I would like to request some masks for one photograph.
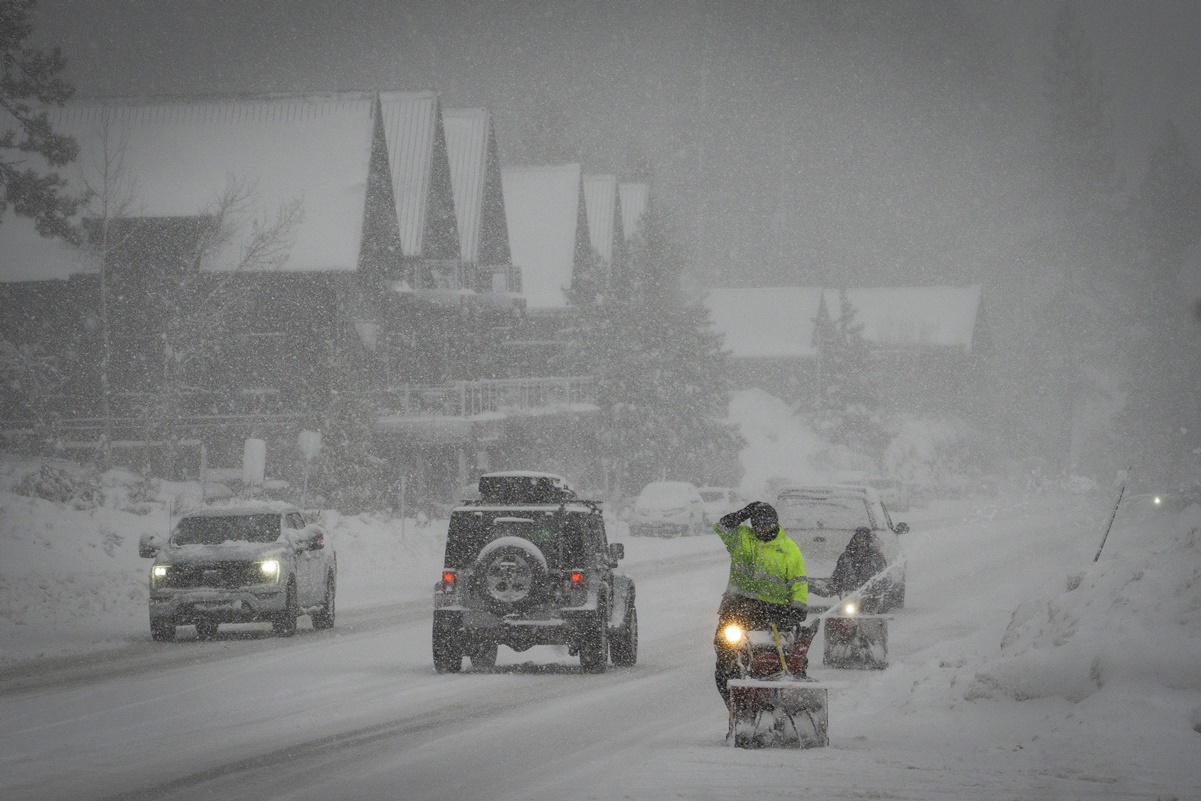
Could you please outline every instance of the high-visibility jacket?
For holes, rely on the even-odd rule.
[[[735,528],[727,528],[718,523],[712,527],[721,537],[731,557],[731,568],[727,591],[769,602],[807,609],[808,587],[804,562],[800,549],[781,529],[775,538],[765,543],[758,539],[750,526],[740,525]]]

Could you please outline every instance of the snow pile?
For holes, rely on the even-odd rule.
[[[745,390],[734,393],[730,405],[730,421],[738,425],[747,443],[740,456],[744,471],[740,489],[748,498],[760,497],[777,486],[789,483],[809,483],[826,481],[826,475],[812,466],[813,456],[829,448],[829,444],[796,416],[784,401],[760,390]]]
[[[128,619],[131,608],[145,616],[147,564],[137,557],[137,541],[142,533],[161,530],[161,519],[106,507],[76,510],[64,504],[2,492],[0,496],[0,641],[4,658],[13,658],[18,640],[40,650],[51,629],[82,631],[92,627],[103,629],[114,617]]]
[[[1181,513],[1149,515],[1137,531],[1124,531],[1108,540],[1101,559],[1082,572],[1066,577],[1063,585],[1017,607],[1001,643],[999,655],[980,667],[966,691],[966,698],[1007,696],[1020,700],[1058,696],[1078,702],[1109,684],[1123,682],[1147,683],[1174,689],[1201,690],[1201,562],[1201,507]]]
[[[964,472],[970,434],[967,426],[961,422],[941,420],[926,420],[904,415],[898,418],[899,430],[884,452],[882,468],[884,474],[918,487],[927,487],[953,484]]]

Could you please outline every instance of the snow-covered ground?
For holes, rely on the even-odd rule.
[[[512,737],[543,729],[538,749],[574,748],[576,771],[513,788],[503,778],[493,794],[481,778],[461,785],[458,797],[553,798],[578,785],[588,798],[978,798],[985,799],[1098,798],[1197,799],[1201,790],[1201,507],[1177,513],[1119,513],[1099,561],[1092,561],[1112,510],[1113,496],[1064,494],[943,500],[899,516],[914,528],[906,538],[909,585],[907,604],[891,624],[889,669],[852,675],[852,689],[831,700],[831,747],[820,752],[744,752],[721,748],[722,709],[711,684],[709,634],[723,575],[717,538],[630,539],[622,521],[611,521],[611,537],[627,542],[625,569],[638,579],[644,645],[639,667],[607,676],[580,696],[579,703],[606,705],[631,718],[622,733],[597,725],[595,751],[551,737],[551,706],[536,720],[517,718]],[[100,504],[51,502],[11,492],[38,462],[0,459],[0,716],[15,722],[7,736],[0,725],[0,798],[53,797],[51,790],[32,794],[30,779],[54,769],[54,744],[37,732],[54,731],[58,704],[73,705],[55,695],[5,695],[4,678],[37,666],[36,657],[86,653],[148,645],[146,563],[136,555],[138,536],[167,527],[164,505],[137,492],[134,476],[106,474]],[[324,520],[338,554],[340,616],[393,603],[425,603],[439,566],[446,523],[326,514]],[[821,446],[770,399],[742,394],[732,411],[746,416],[748,493],[776,475],[805,481],[814,472],[804,458]],[[344,787],[342,797],[455,798],[450,789],[419,779],[469,746],[480,749],[505,737],[503,714],[442,752],[372,757],[372,769]],[[403,709],[434,706],[452,681],[482,691],[488,682],[505,683],[502,692],[557,693],[572,676],[512,674],[434,677],[423,635],[402,656],[415,672]],[[329,797],[330,788],[313,778],[313,784],[231,785],[217,797]],[[319,638],[270,642],[274,653],[312,653],[317,687],[326,687]],[[330,741],[346,709],[331,698],[329,721],[292,721],[275,735],[296,736],[306,725]],[[365,669],[361,675],[341,673],[336,692],[373,697],[384,678]],[[83,764],[113,761],[95,736],[72,744]],[[502,649],[502,667],[531,659],[576,665],[563,653],[515,654]],[[208,740],[253,729],[232,719],[201,730]],[[697,572],[655,577],[665,560],[695,561]],[[189,681],[204,687],[216,682],[219,668],[197,665]],[[161,484],[156,497],[189,497],[193,486]],[[130,721],[112,732],[116,742],[136,739],[137,725]],[[200,797],[176,788],[139,797]],[[630,700],[650,684],[656,688],[640,706]]]

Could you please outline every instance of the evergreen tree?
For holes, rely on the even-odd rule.
[[[641,304],[650,309],[669,309],[680,304],[681,280],[688,262],[688,255],[675,236],[673,224],[665,210],[651,201],[643,214],[638,232],[633,237],[628,257],[629,285],[624,288],[615,288],[614,293],[618,299]]]
[[[832,319],[822,298],[815,324],[815,342],[819,355],[819,376],[818,407],[814,416],[814,426],[832,442],[879,460],[889,440],[879,411],[871,365],[870,345],[863,335],[864,325],[858,319],[858,310],[849,299],[849,294],[845,288],[839,291],[839,316]]]
[[[1146,175],[1131,198],[1131,214],[1140,244],[1135,254],[1136,278],[1130,292],[1129,344],[1125,347],[1129,361],[1126,403],[1120,418],[1123,450],[1139,471],[1164,482],[1188,460],[1190,451],[1201,444],[1201,430],[1194,430],[1201,415],[1201,332],[1191,317],[1188,299],[1179,297],[1177,280],[1191,250],[1201,238],[1201,174],[1176,126],[1168,121],[1150,153]]]
[[[631,262],[638,277],[633,279],[634,291],[580,309],[580,360],[596,377],[600,422],[598,438],[611,489],[619,494],[632,493],[647,482],[663,478],[725,484],[738,483],[738,453],[744,443],[736,431],[726,424],[730,391],[720,336],[713,330],[707,309],[702,303],[681,304],[674,289],[687,257],[662,216],[654,215],[634,244]]]
[[[74,88],[61,76],[67,62],[57,47],[47,52],[27,46],[33,31],[31,15],[36,0],[0,0],[0,108],[5,114],[0,126],[0,221],[9,205],[17,215],[34,219],[39,234],[48,237],[60,237],[72,242],[79,241],[78,233],[72,224],[72,218],[82,200],[67,193],[67,181],[52,170],[72,162],[77,157],[78,147],[72,137],[54,134],[46,111],[38,106],[63,104],[74,94]],[[40,156],[49,169],[29,167],[31,153]]]
[[[1042,327],[1037,333],[1036,364],[1031,365],[1030,376],[1043,395],[1045,405],[1035,417],[1035,426],[1044,421],[1050,425],[1042,437],[1061,473],[1080,470],[1088,437],[1097,435],[1084,429],[1085,408],[1104,401],[1113,389],[1104,382],[1116,363],[1117,333],[1110,324],[1117,312],[1117,289],[1124,262],[1119,195],[1121,180],[1111,148],[1110,96],[1101,75],[1093,68],[1090,44],[1074,15],[1072,3],[1065,3],[1057,18],[1052,40],[1052,55],[1046,70],[1045,112],[1047,121],[1041,137],[1042,159],[1047,183],[1045,188],[1047,231],[1037,244],[1039,260],[1055,274],[1055,287],[1049,294],[1042,313]]]
[[[375,429],[379,411],[371,397],[362,352],[356,346],[357,334],[348,326],[343,326],[328,344],[330,377],[328,399],[322,414],[320,429],[322,440],[317,488],[328,505],[345,513],[355,513],[372,507],[381,501],[388,485],[387,464],[376,452]]]

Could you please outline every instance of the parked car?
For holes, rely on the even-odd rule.
[[[630,516],[629,527],[631,536],[674,536],[705,533],[708,524],[704,502],[697,487],[693,483],[678,481],[659,481],[646,485],[635,500]]]
[[[173,640],[179,625],[194,625],[201,639],[213,638],[221,623],[270,622],[278,635],[290,636],[296,632],[298,616],[309,615],[314,629],[327,629],[335,624],[336,554],[322,526],[306,521],[300,509],[282,502],[255,502],[200,509],[183,515],[167,537],[146,533],[139,542],[139,555],[154,560],[150,572],[149,614],[151,634],[155,640]]]
[[[726,487],[714,487],[708,486],[699,488],[705,511],[707,523],[711,523],[716,521],[725,514],[739,509],[746,505],[748,501],[743,497],[737,489]]]
[[[891,569],[884,581],[884,609],[904,606],[905,596],[905,572],[902,547],[898,537],[909,530],[906,523],[894,523],[874,487],[860,485],[791,486],[780,491],[776,506],[782,528],[799,546],[805,560],[807,572],[811,577],[828,577],[857,527],[866,527],[871,529]],[[811,595],[821,586],[820,582],[811,582]]]
[[[609,660],[617,666],[635,665],[637,655],[637,617],[634,580],[614,570],[624,555],[624,545],[608,543],[602,510],[597,502],[580,499],[563,478],[555,475],[527,470],[486,474],[479,479],[480,498],[457,506],[450,515],[441,581],[435,585],[432,642],[434,668],[440,673],[460,672],[464,655],[474,667],[494,667],[500,644],[520,652],[536,645],[567,645],[571,655],[578,655],[584,672],[603,673]]]

